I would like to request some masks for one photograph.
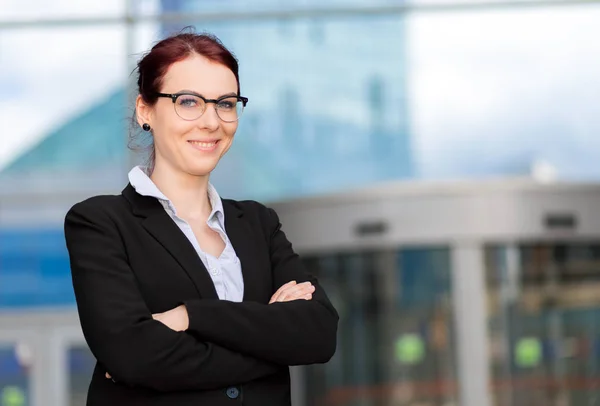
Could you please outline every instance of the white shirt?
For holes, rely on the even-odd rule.
[[[225,232],[225,218],[221,198],[212,184],[208,183],[208,195],[212,210],[206,224],[213,230],[219,233],[226,245],[224,250],[218,258],[202,251],[190,225],[184,220],[177,216],[176,210],[171,201],[161,192],[141,166],[136,166],[128,174],[129,182],[139,195],[154,197],[161,203],[167,213],[188,239],[191,243],[205,266],[215,286],[216,291],[220,299],[237,302],[241,302],[243,298],[244,286],[240,262],[230,241]],[[198,268],[198,272],[206,272],[203,270]]]

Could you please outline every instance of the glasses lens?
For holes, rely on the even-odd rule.
[[[233,122],[239,120],[239,119],[243,112],[244,107],[242,102],[235,97],[221,99],[216,106],[216,108],[220,119],[226,122]]]
[[[182,119],[187,120],[194,120],[200,117],[205,109],[205,105],[204,101],[200,98],[196,96],[192,95],[182,95],[177,98],[175,105],[176,112]]]

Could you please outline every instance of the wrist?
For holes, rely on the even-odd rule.
[[[189,315],[187,309],[188,308],[184,305],[181,305],[182,321],[182,331],[185,331],[189,329]]]

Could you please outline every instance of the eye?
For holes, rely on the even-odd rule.
[[[184,96],[180,96],[177,100],[177,104],[181,106],[182,107],[191,108],[196,107],[200,104],[199,102],[199,98],[193,96],[187,95],[182,95]]]
[[[217,106],[219,109],[226,110],[231,110],[235,108],[237,101],[237,99],[226,99],[220,101]]]

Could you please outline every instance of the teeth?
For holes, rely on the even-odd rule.
[[[188,141],[191,143],[195,145],[199,146],[203,148],[209,148],[213,147],[216,143],[217,142],[205,143],[207,142],[192,141]]]

